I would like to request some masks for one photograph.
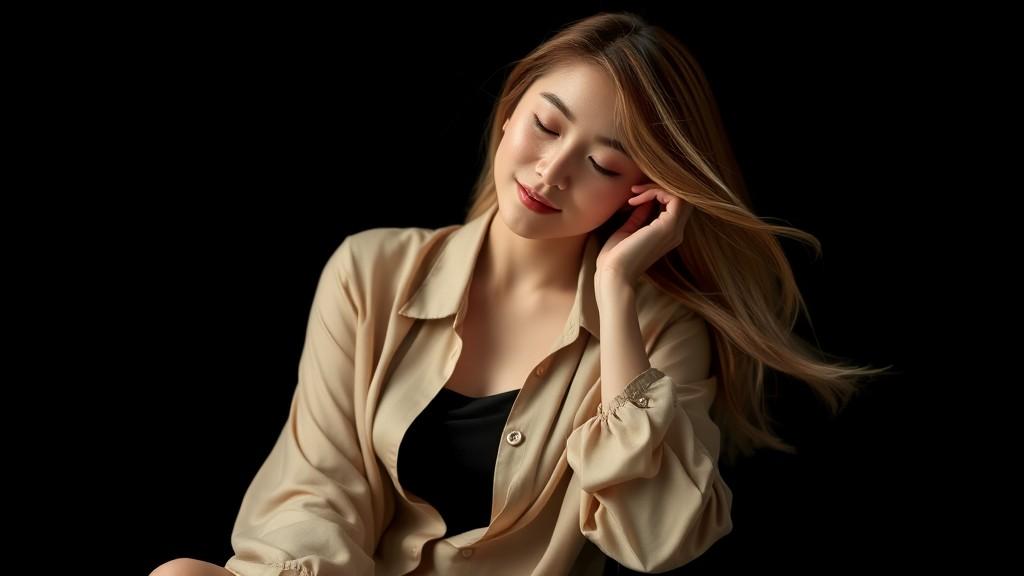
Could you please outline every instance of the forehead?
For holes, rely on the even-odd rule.
[[[531,102],[557,109],[540,94],[545,93],[553,94],[565,104],[576,117],[575,121],[605,132],[611,132],[613,114],[616,98],[614,84],[605,71],[592,64],[575,63],[561,66],[546,73],[535,81],[527,92]]]

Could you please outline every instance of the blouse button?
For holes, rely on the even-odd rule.
[[[464,558],[468,558],[472,556],[473,554],[473,549],[471,548],[465,548],[461,550],[461,554]]]
[[[508,443],[514,446],[521,444],[523,440],[523,436],[521,432],[517,430],[513,430],[507,434],[506,439]]]

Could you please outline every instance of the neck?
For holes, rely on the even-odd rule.
[[[521,237],[510,230],[499,214],[495,214],[490,223],[476,273],[491,293],[500,296],[523,296],[525,301],[535,301],[549,295],[560,295],[575,294],[587,235],[548,239],[532,239]]]

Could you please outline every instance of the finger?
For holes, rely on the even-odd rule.
[[[643,192],[643,191],[656,189],[654,184],[647,183],[649,184],[640,184],[631,186],[631,190],[635,192]]]
[[[657,199],[664,204],[669,204],[673,200],[680,199],[673,194],[661,190],[657,190]]]
[[[653,191],[646,191],[628,199],[628,202],[633,205],[636,205],[642,202],[645,202],[649,200],[654,197]]]
[[[670,212],[674,214],[677,212],[680,206],[681,200],[680,198],[674,195],[669,195],[665,199],[666,211]]]

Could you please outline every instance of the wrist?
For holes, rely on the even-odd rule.
[[[608,268],[600,271],[598,275],[602,287],[609,287],[616,290],[623,289],[632,289],[635,283],[635,281],[627,277],[625,273],[619,271],[616,269]]]
[[[613,270],[604,270],[600,275],[598,281],[595,287],[598,304],[600,305],[607,301],[612,303],[621,302],[626,298],[632,298],[635,294],[635,285],[621,274]]]

